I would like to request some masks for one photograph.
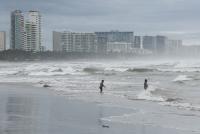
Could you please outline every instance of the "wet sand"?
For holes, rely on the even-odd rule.
[[[55,92],[47,88],[40,88],[34,87],[28,84],[5,83],[1,83],[0,86],[0,133],[3,134],[123,134],[177,134],[189,134],[186,132],[182,132],[175,129],[172,129],[140,124],[127,124],[117,123],[106,121],[101,120],[102,118],[110,116],[118,116],[124,113],[130,113],[134,112],[133,110],[118,108],[112,108],[106,107],[97,103],[93,103],[74,100],[69,99],[68,97]]]

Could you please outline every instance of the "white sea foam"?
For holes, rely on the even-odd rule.
[[[171,102],[161,102],[160,104],[162,105],[175,107],[183,109],[192,110],[200,111],[200,105],[196,105],[189,103],[185,102],[181,102],[173,101]]]
[[[188,133],[195,132],[200,132],[200,129],[199,124],[195,124],[197,123],[199,119],[197,117],[193,116],[187,116],[180,114],[163,114],[163,112],[161,117],[160,114],[162,113],[140,112],[134,112],[136,113],[126,114],[126,113],[122,115],[116,116],[112,116],[101,118],[102,121],[115,122],[117,122],[125,124],[137,124],[153,126],[158,126],[164,128],[168,128],[185,131],[188,131]],[[191,123],[191,122],[193,122],[192,126]]]
[[[127,68],[125,67],[109,67],[105,68],[105,71],[110,71],[123,72],[127,71]]]
[[[150,87],[148,89],[143,91],[139,94],[137,95],[137,99],[143,100],[156,101],[165,101],[165,99],[161,96],[154,94],[154,91],[156,91],[156,88],[152,86],[148,86]]]
[[[17,71],[13,70],[4,70],[0,71],[0,73],[1,76],[12,75],[17,74],[19,72],[16,70]]]
[[[180,75],[176,77],[173,81],[175,82],[179,82],[192,80],[192,78],[190,78],[186,75]]]

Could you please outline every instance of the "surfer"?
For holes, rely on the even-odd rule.
[[[145,79],[144,84],[144,89],[147,90],[148,86],[147,79]]]
[[[104,82],[104,80],[102,80],[99,87],[100,91],[101,94],[103,91],[103,87],[105,87]]]

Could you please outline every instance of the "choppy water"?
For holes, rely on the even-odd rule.
[[[118,106],[126,108],[135,108],[140,111],[140,112],[129,115],[123,115],[119,117],[110,117],[102,119],[102,120],[132,123],[142,123],[141,122],[154,125],[161,125],[163,120],[168,119],[168,122],[163,124],[163,126],[171,128],[181,129],[193,132],[200,132],[200,128],[199,125],[191,125],[192,123],[199,124],[200,122],[200,60],[184,60],[178,61],[174,60],[156,61],[131,61],[81,61],[37,62],[26,62],[18,63],[0,62],[0,82],[31,82],[33,85],[42,87],[45,83],[51,86],[48,90],[53,90],[72,99],[78,99],[95,102],[106,105],[113,106]],[[146,108],[147,102],[149,107],[151,105],[156,105],[156,107],[153,111],[148,109],[148,114],[144,114],[145,111],[141,112],[142,107],[135,106],[139,104]],[[99,83],[104,78],[106,87],[103,95],[99,95]],[[143,83],[145,78],[148,78],[149,84],[148,92],[143,90]],[[146,122],[139,118],[141,117],[152,118]],[[180,126],[177,123],[173,124],[174,120],[180,121]],[[185,124],[181,124],[181,122],[185,122]],[[156,110],[157,108],[162,110]],[[173,114],[171,114],[173,110]]]

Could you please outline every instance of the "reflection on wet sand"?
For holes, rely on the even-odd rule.
[[[11,95],[13,96],[8,96],[6,106],[6,123],[5,127],[4,132],[8,134],[30,134],[34,133],[36,124],[36,119],[34,118],[34,114],[36,111],[35,107],[36,108],[33,104],[33,98],[29,97],[20,96],[16,95]]]

